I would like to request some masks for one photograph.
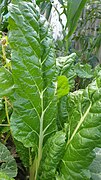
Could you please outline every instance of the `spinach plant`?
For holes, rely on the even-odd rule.
[[[101,145],[101,73],[100,69],[96,77],[90,85],[83,90],[80,90],[70,93],[69,92],[68,82],[65,75],[58,76],[58,67],[56,67],[56,61],[53,41],[52,40],[51,30],[47,22],[40,14],[39,10],[35,4],[22,0],[13,0],[9,7],[10,18],[9,19],[9,43],[11,48],[12,64],[12,72],[3,67],[0,70],[0,97],[8,95],[13,105],[13,112],[11,116],[10,123],[11,132],[18,150],[22,160],[30,169],[29,180],[75,180],[73,179],[82,180],[86,180],[91,178],[89,167],[95,156],[94,155],[93,149]],[[64,95],[65,95],[65,104],[62,104],[59,110],[58,105]],[[25,153],[21,153],[23,148]],[[27,163],[25,161],[25,159],[29,159]],[[62,115],[58,116],[61,111]],[[64,93],[63,89],[67,89]],[[60,128],[59,124],[63,124]]]

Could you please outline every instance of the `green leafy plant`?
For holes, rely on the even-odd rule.
[[[9,7],[10,18],[9,19],[9,42],[11,49],[12,71],[4,67],[0,69],[1,76],[0,77],[0,98],[8,96],[13,106],[13,112],[10,119],[11,134],[15,140],[15,144],[23,162],[29,169],[29,180],[54,180],[52,179],[61,180],[73,180],[75,179],[80,180],[91,179],[91,173],[89,167],[95,156],[95,154],[93,150],[101,144],[101,69],[97,72],[96,77],[91,84],[88,85],[84,90],[80,90],[73,92],[69,92],[69,82],[68,78],[71,76],[69,73],[75,58],[75,54],[72,54],[70,57],[60,58],[56,61],[53,41],[52,39],[51,30],[47,22],[40,14],[39,10],[36,5],[30,2],[13,0]],[[83,73],[89,76],[88,72],[89,66],[85,68],[83,66]],[[61,103],[65,97],[65,103]],[[71,57],[72,61],[68,61]],[[78,73],[82,75],[82,72]]]

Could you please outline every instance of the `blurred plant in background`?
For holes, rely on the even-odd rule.
[[[86,62],[92,65],[92,67],[94,67],[99,63],[101,63],[101,52],[100,54],[101,46],[101,1],[96,1],[90,0],[86,5],[83,11],[80,19],[78,25],[77,29],[72,38],[72,44],[71,48],[75,51],[83,63],[87,63]]]

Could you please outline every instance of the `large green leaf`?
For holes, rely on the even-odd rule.
[[[73,179],[80,180],[90,179],[91,175],[89,170],[88,168],[92,161],[94,157],[93,149],[98,146],[101,142],[101,77],[99,77],[99,78],[87,87],[84,91],[80,90],[70,94],[67,99],[68,119],[69,125],[69,129],[67,138],[68,138],[66,151],[65,153],[60,167],[61,175],[63,179],[70,180],[75,180]]]
[[[11,155],[9,151],[6,146],[1,143],[0,144],[0,173],[3,173],[7,175],[11,178],[16,176],[17,174],[17,167],[16,163],[14,159]]]
[[[63,155],[65,149],[66,141],[65,143],[66,136],[65,138],[65,133],[61,131],[58,132],[54,135],[49,138],[45,146],[43,151],[43,155],[40,171],[40,178],[38,179],[43,180],[41,179],[48,180],[46,179],[50,180],[54,179],[56,175],[56,171],[58,167],[58,165]]]
[[[88,0],[68,0],[67,16],[68,22],[67,20],[68,32],[68,37],[70,37],[72,35],[76,28],[78,20],[85,5],[87,1]]]
[[[14,105],[14,110],[11,119],[11,127],[13,135],[17,140],[21,142],[27,147],[33,147],[36,154],[37,163],[36,168],[38,168],[42,154],[43,140],[45,144],[45,142],[50,135],[56,130],[56,99],[55,95],[56,91],[55,83],[56,79],[56,69],[55,62],[54,49],[51,32],[49,26],[44,18],[40,16],[40,14],[37,9],[39,8],[32,3],[23,1],[14,0],[12,4],[11,3],[9,7],[10,17],[9,22],[10,26],[9,41],[12,51],[12,72],[14,80],[16,87],[14,98],[13,107]]]

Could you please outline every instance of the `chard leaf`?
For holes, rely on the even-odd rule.
[[[58,103],[58,112],[57,119],[58,129],[60,130],[64,128],[64,126],[65,122],[67,127],[68,110],[67,109],[67,96],[65,96],[61,98]]]
[[[7,175],[11,178],[16,176],[17,174],[17,166],[15,160],[11,155],[9,151],[6,146],[1,143],[0,144],[0,174],[1,172],[0,176],[2,176],[2,172],[3,173]]]
[[[57,94],[58,98],[60,98],[68,94],[69,92],[69,85],[68,80],[66,76],[62,75],[63,76],[58,76],[58,80],[57,89]]]
[[[75,64],[74,64],[76,57],[76,53],[73,53],[68,56],[62,57],[58,57],[56,60],[56,64],[58,76],[59,74],[60,76],[63,75],[67,77],[69,82],[70,89],[72,89],[73,88],[75,83],[74,78],[76,77],[75,68]]]
[[[1,67],[0,70],[0,97],[7,96],[13,93],[14,91],[14,82],[12,77],[12,73],[11,75],[10,71],[3,67]]]
[[[81,65],[79,62],[77,65],[76,63],[75,70],[76,73],[79,77],[84,78],[88,78],[88,79],[93,77],[93,73],[90,65],[89,64]]]
[[[56,174],[56,170],[59,163],[63,155],[65,148],[66,143],[65,141],[66,137],[65,136],[65,132],[64,134],[61,130],[60,132],[58,132],[50,138],[48,140],[44,148],[43,152],[43,156],[41,166],[41,170],[40,168],[41,174],[39,179],[42,180],[40,179],[48,180],[46,179],[50,180],[54,179]]]
[[[66,151],[63,158],[60,170],[61,174],[60,178],[62,175],[64,179],[69,180],[73,180],[75,179],[79,180],[90,179],[91,175],[90,172],[88,168],[92,161],[95,156],[95,153],[93,153],[93,149],[96,147],[100,144],[101,144],[101,77],[99,77],[99,78],[87,87],[84,91],[82,90],[71,93],[70,94],[67,99],[68,114],[69,128],[67,146]],[[97,81],[100,82],[98,85]]]
[[[67,73],[67,76],[71,68],[74,64],[75,59],[76,57],[76,53],[73,53],[68,56],[63,57],[59,57],[56,59],[56,63],[57,69],[59,75],[66,75]]]
[[[19,1],[15,0],[12,4],[9,5],[9,9],[10,17],[9,22],[10,26],[9,41],[12,51],[12,72],[14,80],[16,87],[14,98],[13,107],[14,105],[14,110],[11,119],[11,127],[13,135],[15,139],[21,142],[27,147],[31,147],[38,153],[38,161],[40,161],[42,154],[43,139],[44,143],[48,137],[56,130],[56,98],[54,95],[56,90],[54,85],[56,80],[55,74],[56,72],[54,52],[54,48],[51,33],[49,26],[43,17],[41,17],[37,7],[33,3],[27,2],[23,0]]]

